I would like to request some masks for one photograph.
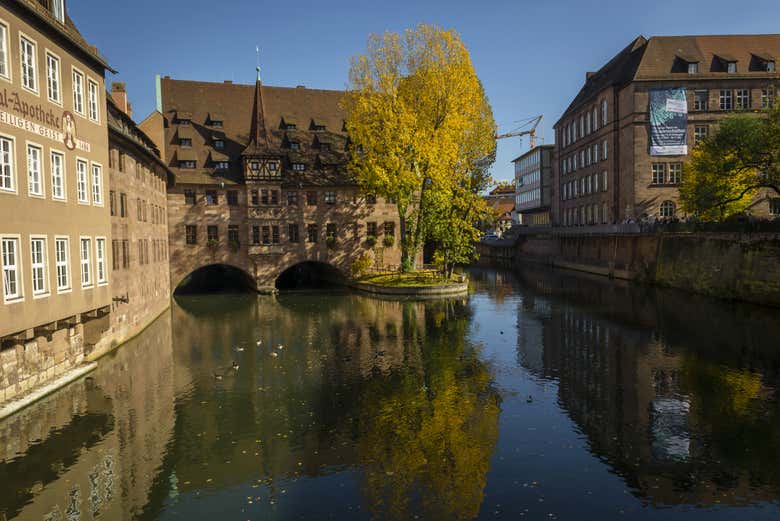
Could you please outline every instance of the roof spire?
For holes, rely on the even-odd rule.
[[[256,58],[257,66],[256,64],[257,78],[256,82],[261,82],[261,77],[260,56],[260,50],[259,46],[256,46]]]

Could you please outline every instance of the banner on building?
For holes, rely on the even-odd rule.
[[[680,87],[678,88],[668,88],[650,89],[649,96],[650,144],[650,156],[687,155],[687,107],[686,88]]]

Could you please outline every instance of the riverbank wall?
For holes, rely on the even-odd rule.
[[[780,233],[671,233],[637,234],[570,234],[557,232],[522,235],[513,242],[480,243],[477,247],[481,265],[514,267],[530,264],[541,264],[678,289],[719,298],[738,300],[780,307]]]

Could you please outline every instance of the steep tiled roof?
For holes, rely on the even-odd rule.
[[[589,75],[584,85],[556,124],[557,125],[600,92],[611,86],[621,87],[633,81],[672,80],[694,80],[732,77],[765,77],[769,73],[761,66],[768,61],[780,60],[780,34],[762,35],[711,35],[689,36],[656,36],[649,39],[639,36],[630,43],[597,72]],[[689,76],[685,65],[689,62],[699,63],[698,73]],[[737,61],[737,73],[728,73],[723,64],[728,61]]]
[[[258,83],[251,85],[189,81],[162,78],[163,113],[168,123],[166,131],[166,159],[179,180],[188,179],[210,180],[214,183],[225,182],[243,182],[242,155],[274,155],[282,158],[283,180],[284,184],[303,185],[352,184],[346,173],[346,134],[343,130],[344,114],[339,105],[343,92],[303,88],[270,87]],[[192,150],[196,155],[197,166],[195,170],[177,168],[177,134],[176,113],[190,113],[193,136]],[[225,148],[219,152],[230,157],[230,170],[216,172],[209,161],[213,147],[213,135],[217,132],[224,136]],[[207,126],[215,113],[223,117],[223,126],[217,130]],[[292,162],[302,162],[306,164],[304,172],[293,172],[290,166]],[[326,127],[324,131],[309,130],[313,121]],[[295,130],[285,130],[281,124],[283,120],[286,125],[295,124]],[[295,151],[289,148],[289,142],[299,143],[299,149]],[[329,149],[325,150],[318,146],[318,142],[328,142]]]

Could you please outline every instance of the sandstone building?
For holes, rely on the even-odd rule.
[[[573,225],[611,223],[648,216],[667,217],[682,216],[678,206],[678,186],[682,178],[682,165],[689,149],[715,129],[721,119],[735,112],[759,112],[774,104],[778,80],[776,57],[780,56],[780,35],[712,36],[638,37],[598,71],[587,73],[585,83],[555,126],[557,155],[553,202],[553,218],[557,225]],[[650,97],[662,88],[680,96],[680,104],[671,103],[672,112],[679,114],[682,127],[679,148],[650,146],[654,136],[651,130]],[[780,201],[763,192],[755,201],[751,210],[755,215],[764,216],[780,213]]]
[[[357,256],[369,252],[377,265],[399,265],[401,252],[395,240],[399,225],[395,204],[361,192],[346,171],[349,148],[343,112],[339,105],[343,92],[303,88],[270,87],[262,84],[259,77],[254,85],[175,80],[165,76],[159,82],[159,103],[161,116],[141,125],[149,134],[162,136],[165,160],[174,174],[174,183],[168,192],[168,210],[171,282],[173,289],[195,271],[209,265],[228,265],[244,271],[258,291],[273,291],[276,278],[287,269],[307,262],[332,267],[346,275]]]

